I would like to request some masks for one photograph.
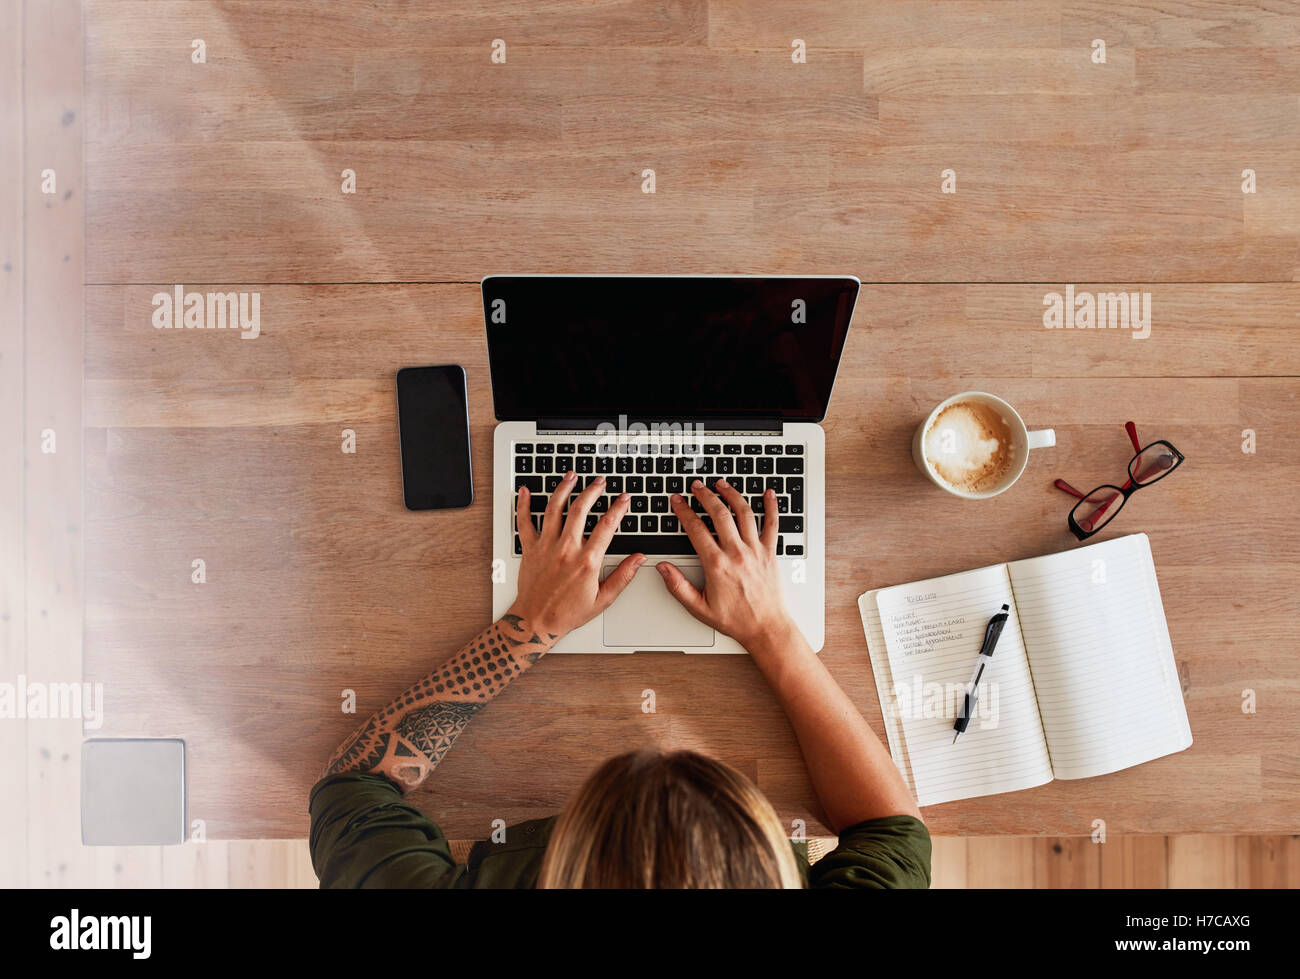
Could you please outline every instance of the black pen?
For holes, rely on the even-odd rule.
[[[988,623],[982,647],[971,679],[966,687],[963,705],[957,716],[954,726],[956,733],[953,740],[954,744],[961,733],[966,731],[970,718],[973,716],[978,698],[978,687],[984,671],[990,660],[1008,616],[1009,608],[1008,604],[1003,604],[999,613],[995,614]]]

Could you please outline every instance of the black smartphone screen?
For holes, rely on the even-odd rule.
[[[398,417],[404,503],[409,510],[423,510],[467,507],[472,501],[473,495],[465,372],[459,365],[402,368],[397,374]]]

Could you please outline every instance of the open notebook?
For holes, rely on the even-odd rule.
[[[1190,747],[1192,740],[1147,536],[1141,533],[1059,553],[867,592],[858,599],[892,755],[921,805],[1024,789],[1054,780],[1092,777],[1130,767]],[[953,744],[953,722],[990,618],[1005,602],[1012,609],[980,688],[979,702],[966,732]]]

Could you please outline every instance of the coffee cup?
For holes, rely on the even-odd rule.
[[[998,495],[1011,487],[1027,467],[1029,450],[1056,445],[1054,430],[1049,429],[1030,431],[1020,415],[1006,401],[984,392],[970,391],[952,396],[939,404],[916,429],[912,443],[912,455],[917,468],[940,488],[963,499],[983,499]]]

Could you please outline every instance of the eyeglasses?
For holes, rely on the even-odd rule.
[[[1104,485],[1084,495],[1059,478],[1053,484],[1079,500],[1069,515],[1068,521],[1070,529],[1079,540],[1084,540],[1096,533],[1116,515],[1133,493],[1164,478],[1184,461],[1184,456],[1168,441],[1160,440],[1143,447],[1137,437],[1135,424],[1131,420],[1124,425],[1136,452],[1128,466],[1128,479],[1122,486]]]

